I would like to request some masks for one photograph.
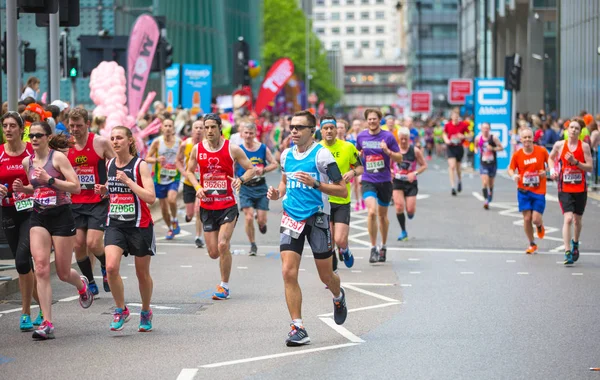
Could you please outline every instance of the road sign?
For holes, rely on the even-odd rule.
[[[413,91],[410,96],[411,112],[416,113],[430,113],[432,109],[432,93],[429,91]]]
[[[509,133],[511,124],[512,110],[512,93],[504,89],[505,83],[504,78],[492,78],[488,79],[480,78],[475,78],[475,105],[474,109],[475,123],[475,136],[479,135],[482,123],[486,122],[490,124],[491,132],[498,137],[504,148],[502,151],[497,152],[497,157],[498,169],[502,170],[508,168],[510,161],[509,150],[510,152],[510,138]],[[478,169],[480,162],[480,155],[476,153],[475,162],[475,168]]]
[[[465,97],[473,93],[473,81],[470,79],[450,79],[448,83],[448,103],[454,105],[461,105],[465,104]]]

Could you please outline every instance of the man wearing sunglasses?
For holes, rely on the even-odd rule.
[[[333,253],[329,221],[330,207],[328,196],[333,196],[345,198],[348,194],[341,172],[332,154],[324,147],[313,140],[316,124],[316,117],[308,111],[300,111],[295,114],[290,125],[291,136],[294,146],[285,150],[281,155],[282,179],[277,188],[269,187],[267,198],[274,201],[283,198],[283,214],[281,222],[280,246],[285,293],[288,309],[292,319],[291,328],[286,341],[286,346],[301,346],[309,343],[310,339],[303,325],[301,313],[302,295],[298,280],[298,273],[305,240],[310,244],[320,278],[332,293],[334,306],[334,319],[337,325],[344,324],[347,314],[344,289],[340,287],[340,277],[332,270],[332,259]]]

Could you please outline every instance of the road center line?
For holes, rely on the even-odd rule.
[[[182,369],[176,380],[193,380],[199,370],[196,368],[190,369],[192,368],[186,368]]]
[[[331,318],[320,318],[321,320],[341,335],[347,339],[351,342],[356,343],[364,343],[365,341],[360,338],[341,325],[337,325],[333,319]]]
[[[359,288],[353,285],[348,284],[343,282],[342,286],[347,289],[351,289],[358,292],[389,302],[399,302],[398,300],[387,297],[376,293]]]
[[[380,308],[387,307],[395,305],[399,305],[403,303],[401,302],[392,302],[388,303],[380,304],[369,306],[352,309],[348,309],[348,313],[350,313],[360,311],[368,310]],[[317,317],[332,317],[334,313],[327,313],[325,314],[320,315]]]

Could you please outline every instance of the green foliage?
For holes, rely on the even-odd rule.
[[[264,42],[262,56],[262,64],[266,74],[272,64],[278,59],[284,57],[291,59],[294,64],[296,76],[301,80],[305,79],[305,68],[306,58],[305,53],[306,17],[295,0],[264,0]],[[326,53],[319,39],[311,30],[310,63],[312,74],[312,79],[310,83],[310,91],[316,93],[321,101],[330,106],[339,101],[341,93],[334,87],[333,76],[329,68]]]

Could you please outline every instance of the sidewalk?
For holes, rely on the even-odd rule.
[[[0,298],[19,291],[18,276],[16,269],[9,270],[0,271],[0,277],[4,276],[11,277],[11,280],[5,281],[0,281]],[[162,220],[158,198],[156,202],[149,207],[150,209],[154,224]],[[54,255],[52,253],[50,260],[51,270],[51,274],[55,274]],[[9,260],[0,260],[0,265],[14,265],[14,259]],[[178,194],[178,206],[182,201],[182,190]],[[76,264],[75,254],[73,256],[72,261],[72,265]]]

